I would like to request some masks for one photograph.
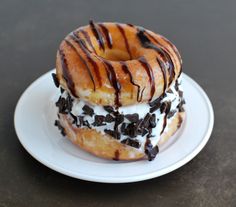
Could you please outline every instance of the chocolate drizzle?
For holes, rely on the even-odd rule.
[[[119,98],[120,94],[121,86],[117,79],[116,74],[112,65],[112,64],[104,59],[103,58],[103,62],[105,66],[107,74],[107,76],[111,85],[112,85],[115,91],[115,103],[116,107],[120,107],[121,105]]]
[[[85,66],[89,75],[90,78],[92,82],[94,91],[96,90],[95,82],[93,78],[93,76],[87,63],[82,57],[74,46],[74,45],[69,42],[69,41],[65,39],[65,41],[67,44],[68,45],[74,50],[82,62]]]
[[[104,24],[100,23],[98,24],[99,26],[102,30],[105,36],[106,40],[107,43],[109,48],[111,49],[112,47],[112,38],[109,32],[109,31]]]
[[[144,57],[140,57],[139,60],[139,61],[145,69],[147,73],[149,78],[150,88],[151,88],[150,92],[150,96],[149,101],[151,101],[155,92],[155,81],[153,72],[151,67],[148,63],[146,59]]]
[[[121,61],[120,63],[122,67],[123,72],[129,75],[129,77],[131,84],[137,87],[137,101],[139,102],[142,100],[139,98],[140,94],[140,85],[136,84],[133,79],[131,72],[130,72],[128,67],[126,63],[127,62]]]
[[[132,59],[132,55],[131,54],[130,49],[127,38],[125,32],[123,28],[120,24],[116,24],[117,26],[117,27],[121,33],[124,39],[125,43],[126,49],[130,57],[130,61]]]
[[[174,66],[171,58],[168,53],[163,50],[155,45],[156,44],[153,44],[147,36],[146,34],[145,36],[145,30],[142,28],[138,28],[137,36],[140,42],[143,47],[149,49],[153,49],[161,56],[164,61],[168,63],[169,77],[169,85],[171,84],[175,76]]]
[[[77,97],[76,93],[75,92],[75,86],[73,80],[69,71],[66,58],[64,53],[60,48],[59,50],[59,54],[61,62],[62,70],[63,77],[67,83],[67,85],[69,89],[73,96]]]
[[[90,46],[95,54],[97,54],[95,49],[88,34],[87,32],[81,29],[81,30],[78,31],[81,32]]]
[[[91,57],[91,55],[84,43],[82,39],[80,39],[80,38],[74,31],[71,36],[72,39],[77,43],[84,53],[88,59],[89,63],[93,66],[94,71],[96,75],[96,77],[99,83],[99,86],[103,85],[102,84],[101,76],[99,72],[99,68],[97,64]]]
[[[120,154],[119,150],[116,150],[114,154],[114,156],[113,160],[119,161]]]
[[[99,30],[98,30],[96,26],[92,20],[90,20],[89,23],[90,26],[94,35],[96,38],[99,44],[99,47],[103,49],[104,52],[105,49],[104,43],[102,35]]]
[[[167,81],[165,67],[163,64],[163,62],[159,60],[158,56],[156,59],[159,65],[162,72],[164,83],[163,87],[163,91],[162,95],[164,95],[165,92],[167,87]]]

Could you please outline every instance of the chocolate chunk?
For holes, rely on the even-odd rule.
[[[178,91],[179,89],[179,85],[177,80],[175,83],[175,90]]]
[[[148,129],[144,128],[142,131],[142,136],[144,136],[150,131]]]
[[[161,104],[160,102],[158,103],[152,107],[150,108],[149,112],[152,113],[160,108]]]
[[[150,122],[151,114],[149,113],[147,113],[143,120],[142,125],[142,127],[147,128],[148,128],[150,124],[149,120]]]
[[[104,106],[104,108],[107,112],[111,113],[115,111],[114,110],[112,106]]]
[[[155,128],[156,126],[156,114],[152,114],[150,120],[149,119],[150,125],[151,128]]]
[[[110,123],[114,121],[115,121],[115,119],[111,114],[107,114],[105,118],[105,122]]]
[[[136,129],[135,123],[132,123],[128,124],[124,131],[124,135],[126,135],[132,138],[137,136],[137,127]]]
[[[183,96],[183,91],[179,90],[178,93],[179,93],[179,97],[182,98]]]
[[[168,88],[167,93],[173,93],[173,92],[170,88],[169,90]]]
[[[159,151],[159,149],[157,145],[154,147],[152,145],[150,139],[147,139],[146,143],[145,144],[145,153],[147,156],[149,161],[152,161],[156,156]]]
[[[83,125],[89,128],[90,130],[91,128],[91,127],[88,121],[86,119],[84,122],[83,120]]]
[[[65,90],[61,87],[60,86],[60,90],[61,94],[63,94]]]
[[[55,86],[58,88],[60,84],[59,83],[57,76],[55,73],[52,73],[52,76]]]
[[[73,119],[73,120],[72,124],[76,124],[77,126],[77,117],[71,113],[70,114]]]
[[[65,136],[66,135],[65,130],[60,123],[60,121],[59,120],[55,120],[55,121],[54,125],[57,126],[63,136]]]
[[[107,125],[103,122],[105,121],[105,116],[101,115],[95,115],[95,120],[93,124],[94,126],[98,126]]]
[[[128,138],[123,140],[122,139],[121,143],[128,145],[135,148],[140,148],[141,145],[137,139],[132,139]]]
[[[165,113],[168,114],[170,110],[171,106],[171,102],[163,102],[160,108],[161,113]]]
[[[131,122],[137,122],[139,120],[139,116],[138,113],[133,113],[135,114],[126,114],[125,117],[127,119]]]
[[[120,124],[124,121],[124,115],[122,114],[117,114],[119,115],[115,116],[115,124],[119,125]]]
[[[83,125],[84,119],[83,121],[84,117],[82,116],[78,116],[79,121],[79,125],[77,125],[81,127]],[[78,124],[78,123],[77,122],[77,124]]]
[[[56,105],[59,109],[59,113],[66,114],[67,114],[71,111],[73,104],[73,100],[69,94],[68,95],[66,99],[60,96],[57,102],[56,101]]]
[[[92,117],[94,113],[94,110],[90,107],[88,105],[84,105],[82,109],[84,111],[83,114],[88,115]]]
[[[122,123],[121,128],[121,133],[124,134],[125,133],[125,129],[127,125],[126,123]]]
[[[106,129],[103,131],[116,139],[120,139],[120,133],[116,131]]]
[[[160,104],[160,103],[163,98],[163,96],[161,96],[148,104],[152,107],[153,107],[158,104]]]
[[[169,112],[167,116],[168,119],[174,116],[174,114],[178,111],[175,110],[173,110]]]
[[[141,135],[142,135],[143,131],[143,126],[142,128],[143,120],[144,119],[140,119],[136,124],[135,126],[135,130],[136,134]]]

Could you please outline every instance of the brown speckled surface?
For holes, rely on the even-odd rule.
[[[173,1],[123,1],[97,1],[91,0],[61,1],[7,1],[3,0],[0,7],[0,75],[1,100],[0,106],[0,207],[29,206],[85,206],[127,206],[131,207],[146,206],[210,206],[218,207],[225,206],[236,206],[236,83],[235,79],[236,73],[235,49],[236,45],[236,2],[232,0],[226,1],[217,0],[206,1],[202,0],[198,1],[179,0]],[[16,103],[21,94],[30,83],[42,74],[54,67],[56,50],[62,38],[69,32],[81,25],[87,24],[90,18],[100,21],[111,21],[128,22],[149,28],[164,35],[175,43],[182,55],[184,62],[184,71],[198,82],[207,92],[213,104],[215,113],[215,125],[213,133],[209,142],[199,155],[185,166],[165,176],[140,183],[118,185],[91,183],[70,178],[52,171],[35,160],[24,150],[17,139],[13,125],[13,116]]]

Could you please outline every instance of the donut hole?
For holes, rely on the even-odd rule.
[[[99,54],[98,55],[103,58],[107,60],[114,61],[126,61],[131,60],[130,56],[128,52],[117,49],[107,49],[103,52],[102,52]]]

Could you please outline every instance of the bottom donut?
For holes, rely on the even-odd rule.
[[[121,160],[128,161],[144,159],[148,159],[147,155],[141,150],[122,143],[112,137],[108,134],[103,134],[95,129],[83,128],[78,128],[73,125],[71,119],[67,115],[63,114],[59,114],[59,121],[61,126],[64,130],[63,132],[70,141],[84,150],[98,157],[113,160]],[[158,146],[163,145],[180,127],[185,117],[185,112],[178,112],[172,117],[171,121],[167,124],[166,129],[162,134],[158,143]]]

